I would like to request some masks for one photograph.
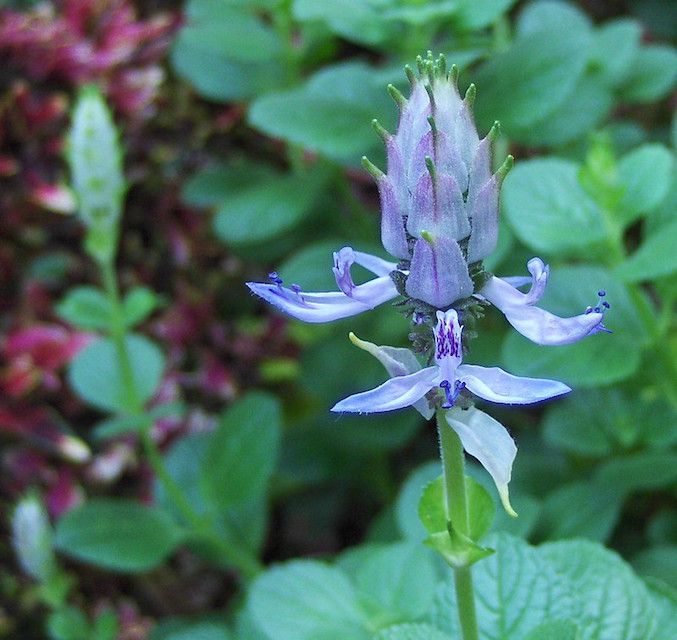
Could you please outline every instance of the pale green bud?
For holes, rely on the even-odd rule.
[[[90,85],[81,91],[72,115],[72,123],[68,138],[67,157],[70,166],[72,186],[77,200],[79,214],[88,228],[86,249],[96,259],[109,259],[114,255],[117,244],[118,228],[126,185],[123,173],[122,154],[118,132],[106,103],[98,88]]]
[[[15,509],[12,519],[12,542],[21,567],[25,573],[41,583],[46,583],[54,576],[57,567],[52,544],[52,529],[44,506],[40,498],[34,493],[29,493],[20,500]]]

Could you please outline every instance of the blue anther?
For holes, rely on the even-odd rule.
[[[600,297],[604,297],[606,294],[605,290],[599,290],[598,292],[598,296]]]
[[[283,282],[283,281],[279,276],[279,274],[275,271],[271,271],[268,275],[269,279],[275,284],[279,286],[281,286]]]
[[[452,408],[461,392],[466,387],[465,383],[457,380],[454,384],[454,389],[452,392],[450,382],[447,380],[443,380],[439,386],[445,391],[445,401],[442,406],[442,408],[447,409]]]

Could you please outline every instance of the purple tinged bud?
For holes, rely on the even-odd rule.
[[[409,251],[402,214],[401,201],[390,178],[384,175],[377,181],[381,202],[382,217],[381,222],[381,241],[387,252],[398,258],[409,258]]]
[[[447,307],[457,300],[470,296],[473,292],[473,286],[464,257],[457,242],[444,236],[433,238],[427,232],[423,232],[423,236],[417,240],[414,247],[409,276],[406,283],[406,292],[411,297],[425,302],[437,308],[443,308]]]

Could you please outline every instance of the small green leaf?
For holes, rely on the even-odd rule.
[[[236,505],[262,493],[276,465],[280,439],[281,423],[279,403],[275,397],[261,392],[252,392],[242,397],[225,412],[213,437],[201,469],[201,485],[207,498],[213,503],[224,505]]]
[[[523,129],[533,123],[541,120],[573,96],[574,88],[583,72],[588,56],[590,34],[580,30],[573,31],[546,29],[526,34],[513,42],[509,49],[492,57],[474,76],[478,97],[475,105],[476,117],[481,128],[488,129],[497,118],[509,137],[517,129]],[[504,99],[509,94],[510,100]]]
[[[110,327],[111,317],[111,310],[109,301],[101,291],[91,286],[80,286],[70,290],[64,298],[58,303],[56,310],[59,316],[68,323],[80,328],[90,330],[105,330]]]
[[[502,207],[515,234],[525,244],[532,249],[553,254],[564,254],[579,253],[586,247],[605,240],[606,230],[602,214],[598,206],[580,185],[577,177],[579,168],[575,163],[553,157],[526,161],[518,164],[505,179],[502,192]]]
[[[161,304],[161,298],[153,291],[146,287],[135,287],[128,292],[123,301],[123,310],[126,327],[131,328],[147,319]]]
[[[674,48],[667,45],[648,45],[640,48],[635,57],[625,78],[620,92],[622,100],[633,102],[651,102],[661,98],[674,88],[675,80],[677,73],[677,54]]]
[[[491,555],[494,551],[490,548],[481,546],[469,538],[462,536],[456,532],[443,531],[438,533],[431,534],[423,543],[439,553],[443,558],[451,567],[458,568],[467,567]]]
[[[83,561],[115,571],[134,573],[149,570],[161,564],[181,542],[183,534],[164,511],[156,507],[148,507],[128,500],[94,499],[68,512],[57,521],[55,545],[61,552]]]
[[[274,171],[266,165],[252,162],[241,159],[237,159],[228,163],[212,164],[203,168],[191,177],[183,186],[182,197],[186,203],[196,207],[212,207],[217,206],[244,189],[264,181],[268,181],[276,175]]]
[[[410,623],[408,624],[394,625],[381,630],[372,640],[449,640],[449,636],[443,633],[434,627],[428,624],[422,624]]]
[[[365,617],[360,608],[355,590],[345,575],[338,569],[316,561],[297,560],[268,569],[250,587],[248,606],[250,614],[260,628],[269,638],[277,640],[311,640],[337,638],[344,640],[369,640],[370,634],[364,629]]]
[[[404,542],[372,549],[364,556],[356,572],[356,583],[358,597],[364,609],[372,619],[382,625],[386,619],[391,623],[420,619],[426,615],[432,603],[437,577],[430,552],[418,543]]]
[[[646,239],[637,250],[615,269],[615,275],[625,282],[641,282],[670,276],[677,271],[677,251],[675,251],[675,238],[677,238],[677,219],[671,223],[663,226]]]
[[[461,0],[455,7],[451,17],[455,25],[459,30],[469,32],[476,31],[486,27],[494,23],[498,18],[509,10],[511,6],[515,4],[516,0]],[[448,59],[455,60],[453,57]]]
[[[54,640],[88,640],[92,637],[89,623],[83,612],[79,608],[73,607],[66,607],[52,612],[47,619],[47,630],[50,636]]]
[[[594,37],[591,57],[603,83],[614,87],[624,81],[630,70],[640,48],[640,41],[642,33],[642,25],[635,20],[624,18],[608,21],[598,29]]]
[[[658,144],[648,144],[640,147],[622,158],[618,165],[619,182],[625,189],[617,208],[621,222],[626,225],[632,222],[638,217],[654,209],[666,197],[672,181],[674,164],[673,155],[667,148]]]
[[[132,413],[138,408],[132,404],[124,382],[118,351],[112,339],[104,338],[94,342],[81,351],[72,362],[69,372],[69,384],[81,398],[93,406],[104,411],[127,413]],[[155,344],[143,336],[131,334],[126,336],[125,342],[133,376],[138,402],[143,404],[151,398],[160,383],[165,364],[163,354]]]
[[[287,91],[266,95],[255,101],[249,112],[249,123],[270,136],[282,138],[320,153],[335,160],[358,162],[361,155],[365,153],[365,140],[375,140],[370,123],[375,117],[387,124],[393,121],[393,109],[377,72],[364,64],[349,62],[325,68],[314,75],[301,87]]]
[[[483,486],[467,475],[465,479],[469,523],[470,527],[469,536],[472,540],[478,541],[487,533],[491,526],[495,511],[494,501]],[[425,487],[418,508],[419,517],[428,532],[432,534],[448,530],[448,517],[446,509],[444,486],[444,480],[441,476]]]
[[[673,589],[677,589],[677,545],[662,545],[646,549],[633,557],[631,562],[636,572],[643,576],[649,576],[661,580],[672,587]]]
[[[225,624],[213,621],[203,621],[185,622],[177,620],[164,621],[154,629],[149,640],[231,640],[233,637],[229,629]]]
[[[577,625],[571,620],[559,620],[557,621],[549,621],[542,624],[535,628],[526,636],[525,640],[583,640],[579,632]]]
[[[251,245],[271,240],[295,227],[310,214],[315,203],[326,183],[327,173],[322,170],[317,170],[310,174],[301,176],[293,175],[281,176],[254,184],[233,195],[220,205],[214,220],[214,228],[216,233],[224,242],[235,245]]]
[[[191,0],[185,9],[189,19],[176,38],[172,53],[172,63],[178,74],[190,82],[200,94],[207,98],[226,101],[239,100],[251,97],[284,84],[286,80],[285,70],[280,61],[282,48],[280,40],[275,31],[253,12],[239,10],[226,4],[201,0]]]
[[[152,421],[171,416],[182,416],[185,412],[185,405],[179,402],[175,403],[168,403],[160,405],[147,412],[140,415],[124,416],[119,416],[107,419],[99,423],[94,427],[93,436],[96,440],[101,440],[121,435],[127,433],[140,431]]]
[[[440,472],[440,462],[438,460],[426,463],[420,466],[409,475],[402,486],[395,505],[398,528],[402,536],[407,539],[422,541],[427,537],[426,529],[417,516],[422,495],[426,487],[438,477]]]

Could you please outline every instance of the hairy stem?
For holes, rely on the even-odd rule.
[[[459,437],[446,421],[444,411],[438,411],[437,416],[438,431],[443,472],[446,504],[449,518],[455,531],[465,536],[469,536],[469,516],[464,471],[464,453]],[[454,581],[458,613],[463,640],[479,640],[471,566],[454,568]]]

